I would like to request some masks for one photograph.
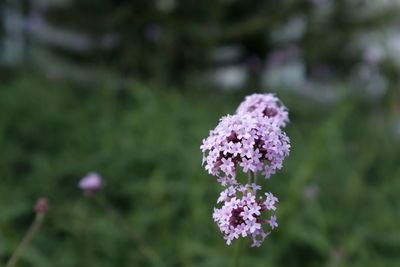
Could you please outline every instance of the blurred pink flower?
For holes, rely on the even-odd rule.
[[[94,193],[98,191],[103,187],[103,183],[101,178],[100,175],[94,172],[91,172],[89,173],[79,181],[79,188],[80,188],[86,192],[84,193],[89,195]]]
[[[49,208],[49,204],[47,199],[45,198],[39,198],[36,203],[34,207],[34,211],[38,213],[44,213],[48,212]]]

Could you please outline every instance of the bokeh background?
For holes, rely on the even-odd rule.
[[[89,197],[85,197],[77,187],[78,180],[91,170],[102,174],[106,184],[103,193],[133,228],[156,252],[166,266],[229,266],[236,244],[228,248],[211,217],[221,186],[201,166],[200,143],[223,115],[233,113],[246,94],[257,92],[274,92],[289,109],[291,122],[285,129],[292,141],[292,151],[281,170],[269,180],[260,180],[263,187],[277,195],[280,200],[277,211],[280,225],[260,248],[249,248],[249,239],[244,243],[240,266],[400,266],[400,0],[296,0],[262,1],[218,0],[213,1],[173,0],[2,0],[0,7],[0,267],[8,259],[34,218],[32,207],[38,197],[47,197],[52,205],[43,227],[25,252],[18,266],[62,267],[151,266],[149,261],[116,223]]]

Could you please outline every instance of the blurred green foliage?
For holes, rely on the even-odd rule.
[[[61,267],[72,266],[150,266],[149,262],[112,219],[89,197],[84,197],[77,187],[78,180],[89,171],[96,171],[102,175],[106,183],[104,193],[125,217],[129,223],[153,248],[168,266],[228,266],[235,248],[226,245],[211,217],[212,210],[221,187],[201,166],[200,144],[222,115],[233,112],[244,96],[244,92],[224,92],[203,88],[198,85],[186,91],[157,84],[131,82],[124,90],[111,81],[98,88],[90,88],[20,73],[0,85],[0,262],[5,262],[17,245],[33,218],[32,206],[37,198],[43,196],[49,198],[52,207],[41,230],[24,254],[19,266]],[[292,142],[292,151],[283,168],[269,180],[260,181],[265,188],[279,197],[278,218],[279,226],[260,248],[249,248],[250,242],[245,242],[241,258],[241,266],[400,266],[400,179],[400,139],[396,127],[399,115],[399,96],[397,91],[391,89],[381,101],[368,101],[351,93],[328,105],[287,91],[281,91],[278,95],[290,110],[291,122],[286,130]]]

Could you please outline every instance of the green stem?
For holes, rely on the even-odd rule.
[[[253,172],[249,172],[249,176],[248,180],[249,184],[256,183],[256,173]]]
[[[241,237],[239,240],[238,238],[237,244],[234,255],[233,259],[232,264],[231,266],[233,267],[237,267],[239,266],[239,262],[241,251],[242,244],[243,240]]]
[[[133,231],[131,227],[124,219],[120,214],[106,198],[102,196],[95,196],[94,198],[115,221],[128,233],[130,238],[136,243],[143,254],[152,262],[154,266],[164,266],[159,257],[135,231]]]
[[[253,172],[249,172],[248,179],[248,184],[252,184],[254,183],[255,185],[256,181],[256,174]],[[246,190],[249,192],[253,192],[253,188],[251,187],[250,187]]]
[[[37,212],[35,218],[28,231],[16,249],[6,265],[6,267],[11,267],[15,266],[15,265],[19,259],[22,253],[30,242],[35,234],[37,232],[41,225],[44,219],[45,215],[45,213],[41,212]]]

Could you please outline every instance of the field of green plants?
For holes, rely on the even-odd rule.
[[[237,241],[228,247],[211,216],[221,188],[216,179],[207,173],[202,166],[201,142],[216,125],[221,116],[234,113],[244,96],[257,91],[249,88],[245,91],[224,91],[196,82],[180,86],[165,85],[158,83],[132,81],[122,88],[112,80],[95,87],[83,86],[24,72],[6,78],[0,85],[0,266],[4,265],[27,230],[34,216],[32,208],[37,198],[47,197],[51,207],[41,228],[27,248],[17,266],[64,267],[71,266],[152,266],[152,261],[143,254],[139,244],[130,238],[119,224],[103,210],[93,197],[84,195],[78,187],[79,180],[93,170],[101,175],[106,184],[101,193],[125,219],[127,223],[153,251],[164,266],[230,266]],[[400,112],[399,91],[395,88],[388,90],[383,98],[369,98],[347,87],[343,94],[331,101],[321,101],[295,91],[279,90],[275,92],[288,108],[291,122],[285,129],[291,140],[291,154],[284,162],[284,167],[268,180],[259,179],[263,187],[277,195],[280,201],[277,210],[279,226],[259,248],[250,248],[250,240],[245,240],[241,248],[240,266],[400,266]]]

